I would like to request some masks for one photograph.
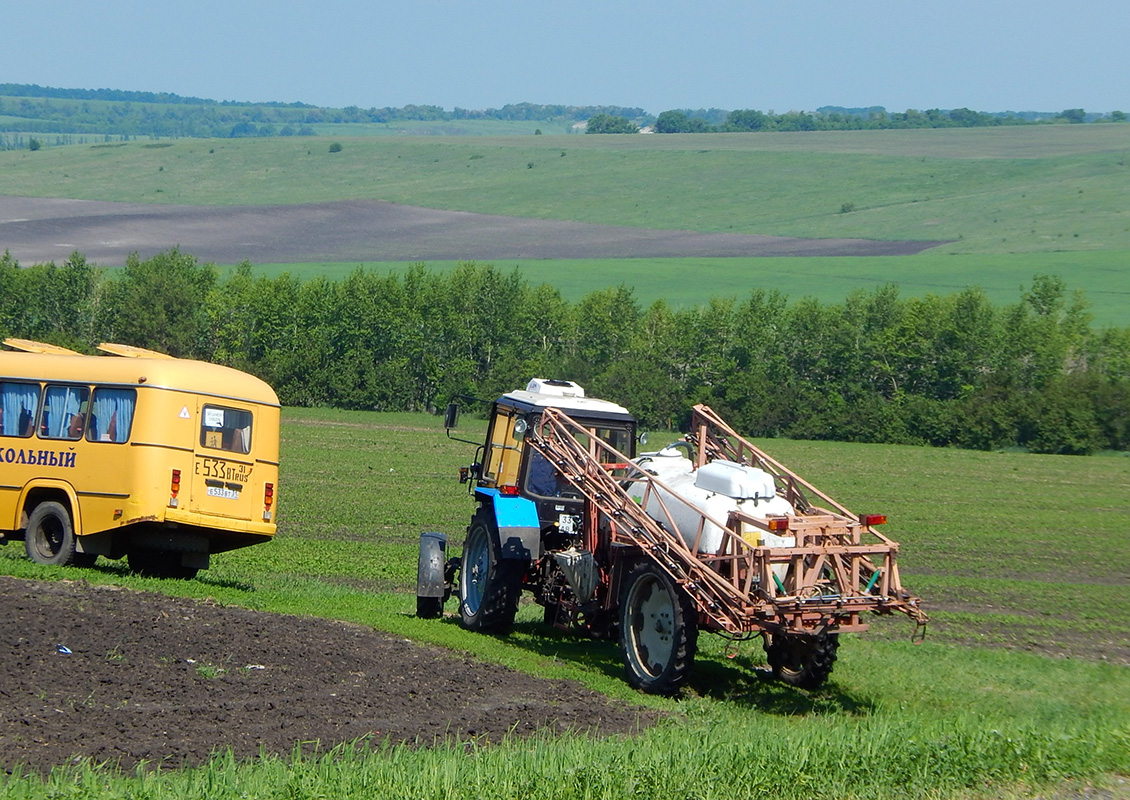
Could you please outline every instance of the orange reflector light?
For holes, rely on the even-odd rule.
[[[506,496],[519,496],[519,488],[515,485],[502,485],[499,489],[500,494]]]
[[[273,483],[266,483],[264,492],[264,502],[266,507],[269,508],[273,505],[274,488]]]
[[[888,521],[886,515],[877,515],[863,515],[859,518],[861,523],[867,526],[872,526],[884,524]]]
[[[788,530],[790,521],[788,517],[777,517],[775,518],[768,518],[767,523],[768,529],[771,531],[783,531]]]

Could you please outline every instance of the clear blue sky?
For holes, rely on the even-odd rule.
[[[50,0],[6,3],[0,82],[166,92],[220,100],[304,102],[323,106],[397,107],[412,103],[478,109],[518,102],[637,106],[653,113],[675,108],[754,108],[767,111],[812,110],[825,105],[884,106],[889,110],[968,107],[978,111],[1055,111],[1078,107],[1099,112],[1130,109],[1125,37],[1130,28],[1130,7],[1125,0],[856,0],[569,0],[329,0],[302,4],[280,0],[145,0]]]

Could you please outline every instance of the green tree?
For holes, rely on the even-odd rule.
[[[772,121],[769,116],[758,110],[734,110],[727,116],[726,129],[737,131],[758,131],[771,129]]]
[[[175,248],[142,261],[135,252],[129,256],[121,274],[108,288],[106,294],[103,334],[107,340],[152,349],[179,357],[210,359],[214,348],[214,339],[211,323],[213,316],[208,306],[217,280],[216,268],[210,264],[202,265],[192,256]]]
[[[585,132],[589,134],[632,134],[640,132],[638,126],[627,118],[603,113],[598,113],[589,118],[587,122]]]

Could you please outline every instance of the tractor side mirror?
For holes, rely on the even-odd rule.
[[[445,411],[444,422],[445,429],[450,430],[456,428],[459,415],[459,408],[458,404],[453,402],[448,404]]]

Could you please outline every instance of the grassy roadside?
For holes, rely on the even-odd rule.
[[[856,511],[888,513],[893,537],[902,542],[903,581],[926,598],[935,623],[925,644],[911,645],[908,623],[884,620],[866,635],[846,637],[830,684],[819,693],[800,692],[763,679],[763,658],[755,642],[732,655],[716,637],[704,637],[691,693],[679,700],[644,698],[623,683],[616,647],[542,629],[535,606],[523,606],[515,634],[505,640],[469,634],[452,621],[423,621],[412,617],[416,543],[422,530],[446,531],[456,552],[472,503],[455,479],[456,468],[472,459],[474,447],[446,439],[437,417],[286,408],[284,415],[279,537],[275,542],[220,556],[196,582],[137,579],[110,561],[83,571],[52,570],[27,563],[16,545],[0,549],[0,573],[47,579],[75,578],[192,596],[245,607],[347,619],[470,653],[546,677],[579,679],[598,691],[675,712],[675,720],[636,739],[589,740],[581,737],[430,750],[387,748],[274,758],[238,765],[219,760],[197,769],[136,776],[115,776],[96,769],[63,770],[50,780],[0,777],[0,793],[7,797],[355,797],[368,796],[431,797],[458,793],[484,797],[775,796],[783,798],[994,797],[1096,781],[1118,787],[1116,775],[1130,775],[1130,673],[1124,661],[1130,609],[1121,597],[1130,571],[1130,458],[1077,458],[776,440],[765,444],[770,452]],[[1087,637],[1111,639],[1108,655],[1084,649]],[[464,417],[461,434],[473,440],[482,434],[481,424]]]

